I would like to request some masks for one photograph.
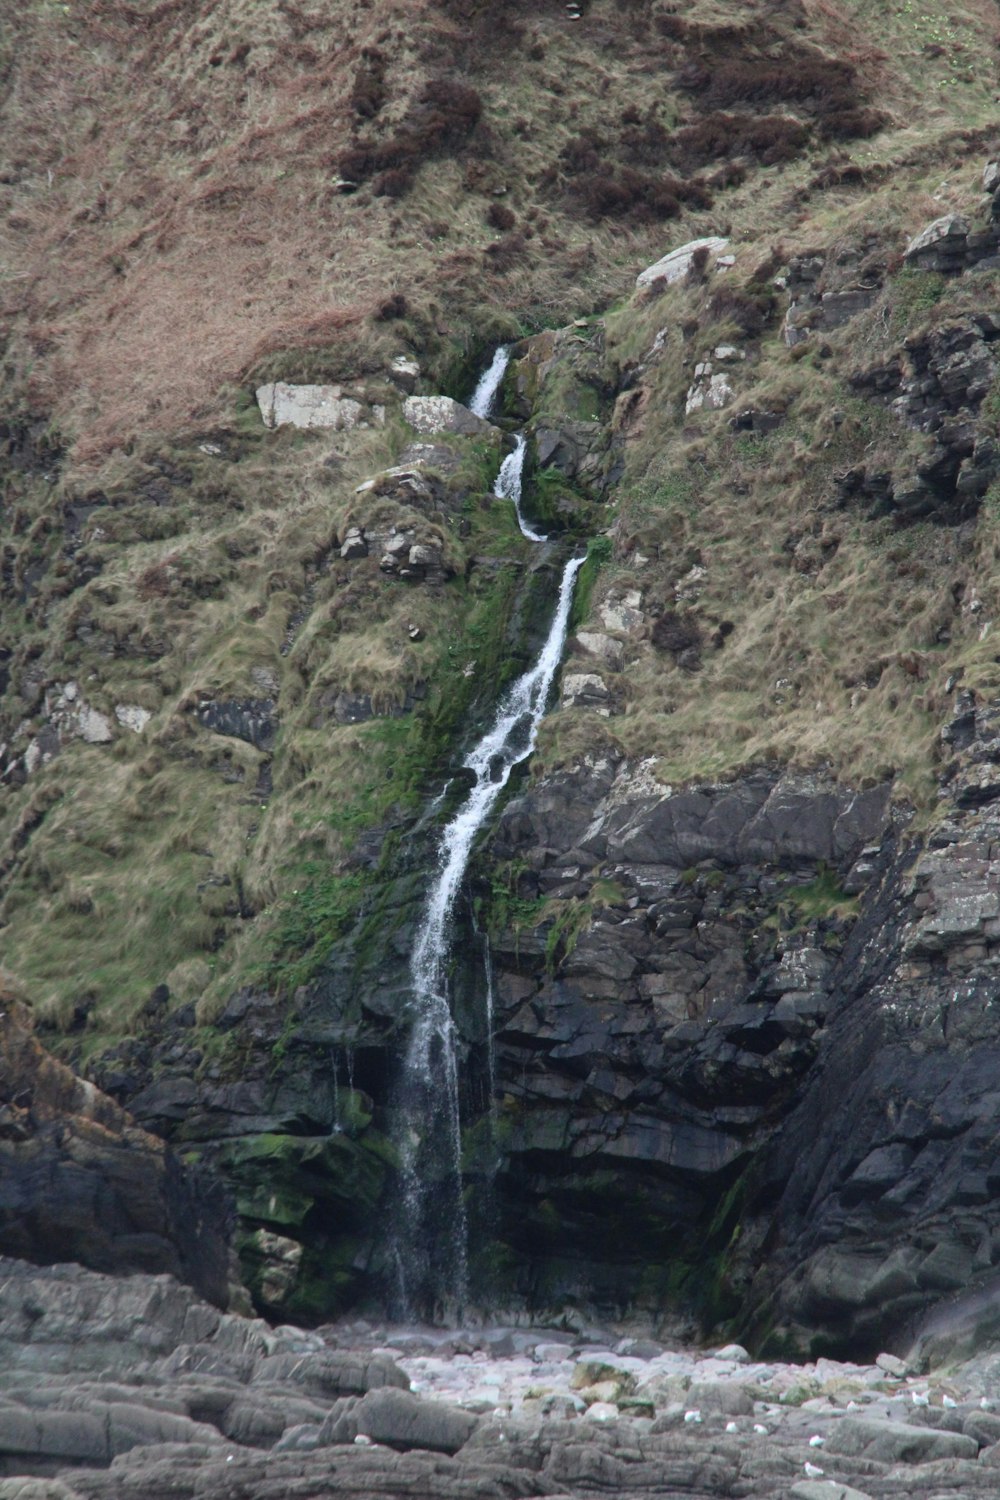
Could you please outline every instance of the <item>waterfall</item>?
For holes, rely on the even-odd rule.
[[[522,432],[516,437],[516,445],[513,451],[505,457],[498,473],[493,492],[496,497],[513,500],[520,530],[526,538],[536,543],[546,541],[548,537],[537,532],[525,521],[521,508],[523,470],[526,452],[526,438]]]
[[[411,960],[412,1028],[403,1066],[400,1145],[403,1191],[394,1257],[402,1313],[413,1315],[415,1289],[422,1284],[460,1312],[468,1295],[467,1224],[462,1194],[458,1067],[459,1041],[448,998],[448,961],[454,905],[476,837],[506,785],[514,766],[531,754],[564,647],[575,580],[583,559],[572,559],[565,565],[551,627],[537,661],[504,693],[491,726],[462,763],[475,779],[466,799],[440,834],[435,875],[423,907]]]
[[[510,346],[502,345],[496,351],[490,365],[480,378],[469,404],[469,409],[478,417],[488,419],[493,404],[509,362],[510,354]]]
[[[513,501],[520,530],[528,540],[537,543],[546,541],[548,537],[536,531],[525,521],[521,508],[524,463],[526,454],[526,438],[522,432],[516,435],[515,448],[503,460],[493,490],[496,497]],[[469,408],[474,414],[484,419],[488,418],[510,359],[510,346],[502,345],[496,351],[490,365],[480,378],[470,401]]]

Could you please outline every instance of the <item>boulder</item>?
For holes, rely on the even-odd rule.
[[[951,213],[938,218],[917,234],[908,244],[904,256],[906,262],[921,269],[949,272],[960,269],[965,259],[970,223],[961,215]]]
[[[723,372],[712,373],[710,364],[704,363],[697,366],[695,382],[688,389],[685,406],[685,415],[690,415],[700,410],[719,410],[729,405],[734,398],[734,391],[727,374]]]
[[[421,373],[419,363],[411,357],[405,355],[395,356],[391,362],[390,369],[390,375],[393,383],[408,394],[412,393]]]
[[[611,696],[609,690],[601,677],[593,673],[569,673],[564,675],[562,683],[562,701],[564,706],[586,708],[607,716],[611,711]]]
[[[115,709],[115,716],[122,725],[137,734],[141,734],[152,716],[150,712],[141,706],[133,704],[116,704]]]
[[[788,1492],[789,1500],[871,1500],[870,1495],[855,1488],[837,1481],[822,1479],[808,1479],[795,1483]]]
[[[265,426],[273,429],[285,424],[307,429],[318,428],[342,430],[384,422],[384,409],[376,407],[366,408],[358,400],[342,395],[340,386],[290,384],[285,382],[274,382],[260,386],[255,393]]]
[[[712,236],[691,241],[677,248],[640,272],[636,280],[636,287],[643,287],[661,279],[668,284],[682,280],[691,268],[697,251],[706,250],[710,258],[717,256],[725,249],[729,239]]]
[[[425,1401],[407,1391],[386,1387],[369,1393],[357,1401],[337,1403],[321,1429],[320,1441],[330,1443],[351,1442],[359,1434],[374,1442],[397,1450],[424,1449],[453,1455],[463,1447],[477,1427],[479,1418],[442,1402]]]
[[[350,527],[346,533],[340,549],[340,555],[343,560],[356,560],[368,556],[369,548],[363,532],[359,527]]]
[[[469,409],[453,399],[445,396],[411,396],[404,401],[402,410],[405,421],[418,432],[425,435],[452,433],[463,436],[486,437],[499,441],[500,433],[490,423],[474,415]]]
[[[621,672],[624,662],[624,649],[621,642],[608,635],[597,632],[579,631],[575,638],[577,642],[588,654],[597,658],[613,672]]]
[[[853,1457],[863,1457],[890,1464],[901,1463],[916,1464],[942,1459],[977,1459],[979,1446],[975,1439],[966,1435],[883,1418],[846,1417],[836,1427],[827,1440],[826,1449],[829,1453]]]

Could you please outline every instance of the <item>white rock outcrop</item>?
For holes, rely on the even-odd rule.
[[[269,429],[289,424],[300,428],[342,430],[384,424],[385,407],[363,405],[359,400],[343,395],[339,385],[297,385],[284,382],[273,382],[260,386],[255,393],[264,423]]]
[[[622,643],[604,633],[581,631],[576,634],[576,640],[587,653],[606,664],[610,670],[617,672],[622,671],[624,660],[624,650]]]
[[[131,704],[116,704],[114,710],[117,720],[126,728],[137,734],[141,734],[151,717],[151,713],[139,705]]]
[[[724,238],[710,236],[689,242],[675,249],[642,271],[636,279],[636,287],[644,287],[658,280],[671,284],[683,279],[692,266],[696,252],[706,248],[710,257],[715,257],[723,251],[729,242]]]
[[[604,716],[610,716],[610,693],[602,678],[597,673],[570,673],[563,677],[561,697],[564,706],[585,708]]]
[[[407,392],[412,392],[421,373],[419,364],[415,359],[401,354],[392,360],[390,368],[391,380]]]
[[[689,415],[700,410],[719,410],[730,404],[735,394],[728,375],[722,372],[713,373],[711,363],[706,361],[695,366],[695,378],[687,393],[685,413]]]
[[[411,396],[404,401],[402,410],[404,418],[418,433],[427,435],[439,433],[452,433],[465,436],[488,436],[499,437],[498,429],[488,422],[478,417],[466,407],[451,398],[440,396]]]
[[[605,630],[627,633],[635,630],[645,622],[645,616],[641,609],[642,596],[638,590],[630,590],[618,596],[607,599],[600,607],[599,612]]]

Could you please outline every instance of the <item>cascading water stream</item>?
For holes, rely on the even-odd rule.
[[[478,382],[469,404],[469,410],[484,420],[488,419],[498,391],[509,363],[510,353],[510,346],[502,345],[496,349],[491,363]]]
[[[438,1302],[460,1312],[468,1296],[467,1222],[462,1192],[458,1059],[459,1040],[449,1001],[448,964],[454,907],[476,838],[517,765],[532,753],[565,643],[575,581],[583,560],[577,557],[566,564],[549,633],[536,662],[504,693],[489,729],[462,762],[473,778],[470,792],[439,836],[435,878],[424,903],[411,959],[412,1027],[404,1060],[399,1100],[400,1128],[397,1136],[403,1188],[395,1237],[394,1256],[400,1314],[412,1317],[416,1293],[432,1292]],[[535,542],[546,539],[525,526],[519,508],[525,439],[521,436],[502,468],[494,493],[514,500],[523,533]],[[487,413],[502,379],[510,352],[501,348],[477,387],[472,406]]]
[[[566,563],[550,631],[536,663],[504,694],[491,727],[462,763],[475,779],[470,793],[440,835],[437,874],[424,905],[410,965],[413,1002],[413,1023],[404,1063],[401,1107],[405,1122],[400,1147],[403,1188],[402,1219],[395,1254],[399,1295],[403,1314],[413,1313],[412,1288],[421,1281],[435,1286],[445,1299],[460,1309],[467,1297],[466,1219],[461,1191],[461,1141],[458,1088],[458,1038],[448,999],[447,967],[453,908],[475,839],[507,783],[513,768],[531,754],[563,651],[576,576],[584,559],[576,558]]]
[[[523,471],[526,452],[526,436],[522,433],[516,436],[516,445],[513,451],[505,457],[499,471],[493,493],[499,498],[509,499],[513,501],[520,530],[525,537],[534,542],[543,542],[547,540],[546,536],[535,531],[525,519],[521,509],[521,500],[523,481]]]

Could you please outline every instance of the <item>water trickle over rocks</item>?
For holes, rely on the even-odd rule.
[[[503,696],[489,729],[463,761],[463,770],[474,778],[468,796],[441,832],[437,849],[437,874],[424,903],[410,965],[412,1024],[403,1063],[399,1095],[397,1137],[403,1186],[392,1252],[399,1304],[407,1316],[421,1300],[460,1311],[468,1298],[468,1228],[462,1190],[462,1147],[459,1090],[460,1045],[449,998],[448,967],[455,903],[476,837],[508,782],[512,769],[532,752],[564,648],[575,580],[584,559],[576,558],[566,562],[550,630],[536,661]],[[519,511],[525,440],[521,434],[503,467],[494,493],[513,499],[523,535],[538,543],[547,540],[526,525]],[[508,350],[500,349],[477,387],[472,408],[488,411],[507,366]]]

